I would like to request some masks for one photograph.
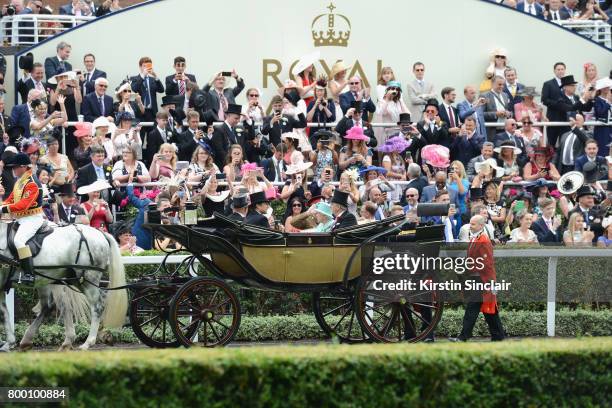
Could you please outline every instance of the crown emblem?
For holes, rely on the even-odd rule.
[[[346,47],[350,38],[351,26],[349,19],[345,16],[340,14],[334,14],[333,11],[336,7],[331,3],[327,8],[330,12],[327,14],[320,14],[314,18],[311,27],[314,44],[315,47],[333,46]]]

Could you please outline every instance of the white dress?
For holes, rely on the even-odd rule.
[[[409,113],[409,110],[401,97],[397,102],[384,100],[379,101],[376,111],[373,117],[373,122],[391,123],[396,124],[399,120],[400,113]],[[390,136],[398,132],[397,126],[391,127],[374,127],[374,133],[378,143],[378,146],[382,146],[388,138]]]

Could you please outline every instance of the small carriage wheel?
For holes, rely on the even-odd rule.
[[[168,321],[169,307],[170,301],[176,292],[177,286],[150,286],[136,291],[131,299],[129,312],[131,325],[133,331],[139,340],[147,346],[155,348],[167,348],[178,347],[182,344],[176,339]],[[196,330],[194,327],[188,335],[193,336]]]
[[[353,305],[354,295],[352,291],[344,293],[342,292],[322,293],[318,292],[313,293],[313,313],[319,325],[326,335],[337,338],[344,343],[360,343],[370,341],[356,319]]]
[[[404,341],[411,342],[417,342],[423,340],[434,330],[442,315],[443,305],[439,293],[433,291],[423,292],[404,298],[379,292],[371,288],[371,283],[366,277],[362,277],[356,291],[354,304],[356,317],[364,331],[370,338],[378,342],[384,342],[388,343]]]
[[[169,320],[173,331],[181,344],[187,347],[192,346],[200,346],[209,347],[222,346],[230,342],[237,332],[240,324],[241,314],[239,300],[229,286],[223,280],[212,277],[197,277],[190,280],[179,289],[170,304]],[[197,331],[197,339],[190,335],[194,327]]]

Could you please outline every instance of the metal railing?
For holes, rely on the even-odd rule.
[[[556,22],[561,26],[571,30],[593,41],[603,45],[608,48],[612,48],[612,30],[610,25],[606,21],[598,20],[580,20],[571,19],[567,20],[563,20]]]
[[[531,256],[530,252],[534,252],[534,256],[548,258],[547,277],[547,336],[551,337],[555,337],[556,313],[557,271],[558,259],[566,257],[574,258],[577,257],[608,257],[612,256],[612,250],[607,249],[586,248],[582,249],[564,248],[566,249],[546,247],[531,250],[527,249],[494,249],[494,258],[523,258]],[[166,256],[125,256],[121,258],[124,265],[160,265]],[[11,289],[6,298],[10,322],[14,325],[14,289]],[[166,264],[179,264],[190,255],[171,255],[166,260]],[[445,251],[444,249],[440,251],[439,257],[460,255],[461,251],[453,250]],[[210,255],[204,254],[208,259]]]
[[[0,37],[1,43],[5,46],[28,46],[36,44],[44,40],[85,22],[95,19],[95,16],[50,15],[30,14],[4,16],[0,21]]]

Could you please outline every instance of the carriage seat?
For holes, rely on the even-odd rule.
[[[46,221],[45,221],[30,240],[28,240],[27,244],[30,248],[32,255],[32,257],[36,257],[41,250],[44,239],[54,231],[54,228]],[[17,253],[14,242],[14,236],[19,226],[18,222],[13,222],[9,229],[8,242],[8,247],[10,251],[12,256],[16,259],[18,258]]]

